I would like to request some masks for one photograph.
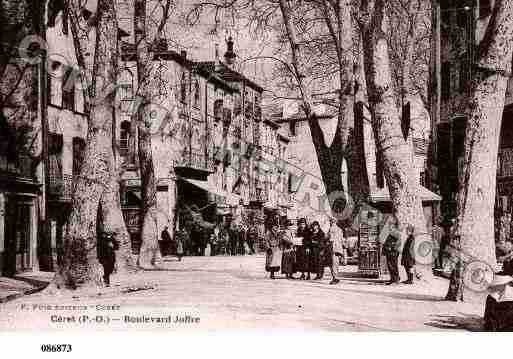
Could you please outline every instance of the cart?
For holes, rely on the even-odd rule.
[[[379,229],[377,225],[373,226],[366,223],[362,223],[359,228],[358,239],[358,266],[359,272],[362,276],[366,277],[379,278],[381,271],[381,246],[379,240]]]

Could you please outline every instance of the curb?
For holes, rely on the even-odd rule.
[[[37,287],[38,288],[29,289],[23,292],[17,293],[12,294],[4,297],[0,297],[0,304],[3,304],[19,298],[28,295],[34,294],[41,291],[46,288],[47,284],[46,285]]]

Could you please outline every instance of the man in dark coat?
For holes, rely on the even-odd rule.
[[[258,231],[255,225],[251,225],[248,230],[246,236],[246,238],[248,245],[251,254],[255,254],[255,244],[258,240]]]
[[[296,237],[302,237],[302,245],[296,246],[296,270],[302,273],[300,279],[303,280],[310,280],[310,249],[311,245],[310,236],[310,232],[305,218],[300,218],[298,221],[298,227],[296,233]],[[308,274],[306,278],[305,275],[306,271]]]
[[[169,252],[171,241],[171,237],[168,231],[168,226],[167,227],[166,225],[161,233],[161,241],[159,241],[161,254],[164,256],[169,254]]]
[[[389,224],[389,233],[387,237],[383,246],[383,251],[386,257],[387,262],[387,266],[390,274],[390,281],[386,284],[398,284],[400,281],[398,266],[399,249],[398,248],[400,244],[400,233],[399,226],[397,218],[394,218]]]
[[[407,229],[407,234],[408,236],[404,245],[402,253],[401,265],[404,267],[407,274],[407,280],[402,283],[407,284],[413,284],[414,271],[415,261],[415,246],[414,227],[410,224]]]
[[[108,287],[110,286],[110,274],[114,271],[116,258],[115,257],[115,251],[119,249],[119,245],[115,238],[113,232],[103,232],[99,237],[98,244],[97,249],[98,247],[97,255],[99,262],[103,265],[104,271],[104,275],[103,277],[105,285]]]

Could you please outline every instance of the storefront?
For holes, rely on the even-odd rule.
[[[37,250],[37,213],[36,206],[37,192],[38,187],[30,186],[33,192],[15,192],[6,190],[5,186],[0,192],[0,231],[3,233],[0,241],[0,265],[1,275],[6,276],[13,276],[17,273],[23,272],[28,270],[39,269],[38,265]]]

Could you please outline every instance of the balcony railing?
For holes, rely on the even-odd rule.
[[[250,201],[255,202],[259,202],[263,203],[268,201],[269,199],[269,193],[267,188],[263,183],[259,183],[261,184],[258,184],[251,190],[250,195]]]
[[[5,155],[0,154],[0,172],[9,175],[29,179],[33,179],[32,166],[32,159],[28,156],[21,155],[14,159],[10,159]]]
[[[210,172],[214,172],[214,158],[208,157],[203,153],[194,151],[192,152],[186,152],[182,154],[182,157],[174,162],[174,167],[184,168],[188,168],[203,171]]]
[[[504,177],[513,176],[513,148],[503,148],[499,150],[498,158],[497,175],[499,177]]]
[[[73,183],[73,176],[64,174],[65,175],[51,174],[49,177],[48,190],[49,194],[59,200],[66,201],[71,201],[72,197]]]

